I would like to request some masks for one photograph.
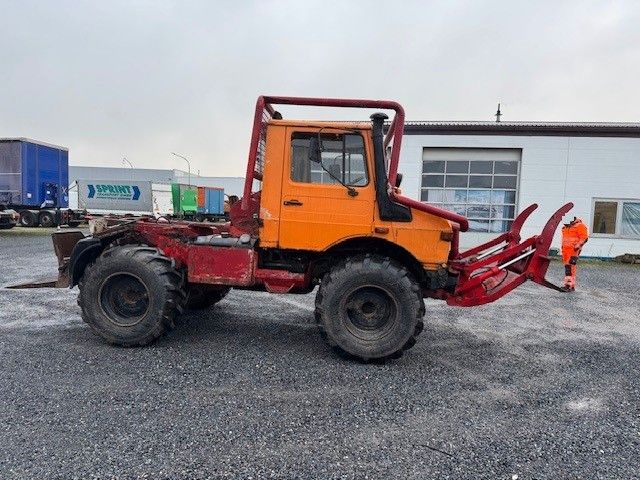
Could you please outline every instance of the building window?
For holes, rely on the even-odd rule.
[[[291,146],[291,179],[296,182],[307,183],[332,184],[342,184],[350,186],[364,186],[368,184],[368,179],[363,137],[358,134],[329,134],[305,133],[297,132],[292,135]]]
[[[640,201],[636,202],[622,202],[621,231],[621,235],[625,237],[631,237],[640,238]]]
[[[616,231],[617,216],[618,202],[614,201],[596,201],[594,204],[594,211],[593,218],[592,233],[598,234],[615,235]]]
[[[508,231],[516,215],[516,205],[521,149],[448,148],[424,148],[423,155],[421,200],[447,210],[453,211],[469,218],[470,231],[498,233]]]
[[[596,235],[602,235],[629,238],[640,238],[640,200],[618,200],[604,199],[602,200],[594,200],[593,209],[593,216],[592,233]]]

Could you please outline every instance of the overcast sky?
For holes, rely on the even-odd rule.
[[[617,2],[593,1],[445,1],[441,2],[321,1],[103,1],[89,2],[0,0],[2,23],[0,31],[0,137],[25,136],[69,147],[72,165],[120,166],[124,155],[137,167],[186,169],[186,163],[170,156],[172,150],[191,158],[192,170],[205,175],[242,175],[246,160],[254,102],[258,94],[351,97],[399,100],[405,107],[408,120],[493,120],[497,102],[502,101],[503,120],[594,121],[640,121],[640,1]],[[370,112],[353,111],[335,116],[322,111],[322,118],[366,118]],[[309,116],[309,112],[284,108],[284,116]]]

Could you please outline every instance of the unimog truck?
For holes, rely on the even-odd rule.
[[[147,345],[175,327],[184,309],[204,308],[221,301],[231,288],[303,295],[316,289],[315,318],[321,334],[333,348],[362,360],[397,358],[414,345],[423,328],[425,313],[424,297],[440,299],[452,306],[467,307],[493,302],[528,280],[556,290],[560,289],[544,278],[549,264],[548,252],[556,228],[572,204],[565,204],[552,216],[540,234],[521,241],[521,226],[537,205],[526,207],[513,222],[510,230],[491,241],[467,251],[459,251],[459,236],[470,228],[466,217],[402,196],[398,166],[404,126],[404,110],[397,102],[387,101],[260,96],[256,103],[243,197],[230,207],[230,222],[215,225],[158,218],[133,221],[102,229],[89,236],[73,231],[52,234],[59,263],[59,277],[47,286],[79,287],[79,303],[84,321],[109,343],[127,347]],[[396,113],[390,123],[385,113],[374,113],[367,122],[332,122],[283,119],[275,105],[314,106],[384,110]]]

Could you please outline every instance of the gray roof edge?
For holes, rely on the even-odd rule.
[[[526,126],[549,127],[566,127],[570,126],[577,127],[633,127],[640,128],[640,122],[563,122],[535,121],[485,121],[435,120],[413,121],[407,120],[404,125],[424,125],[426,126],[439,125],[462,126],[460,125],[479,126],[493,126],[497,127],[506,126]]]
[[[69,148],[49,143],[28,138],[24,137],[9,137],[7,138],[0,138],[0,142],[8,142],[15,141],[26,142],[34,144],[53,148],[69,152]]]
[[[557,136],[613,136],[640,137],[640,123],[623,122],[495,122],[461,121],[407,121],[405,125],[405,134],[432,134],[436,133],[461,134],[546,135]]]

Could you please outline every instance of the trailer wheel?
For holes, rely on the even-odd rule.
[[[198,310],[205,309],[219,302],[229,293],[230,289],[229,287],[219,288],[212,288],[205,285],[191,284],[187,288],[187,298],[185,308],[191,310]]]
[[[413,278],[407,269],[397,262],[386,257],[368,254],[350,258],[331,269],[322,279],[316,298],[316,317],[321,333],[330,345],[341,352],[364,361],[398,358],[416,343],[416,337],[422,332],[425,309],[420,286]]]
[[[90,325],[92,329],[109,343],[126,347],[147,345],[175,327],[174,319],[181,313],[186,298],[183,275],[175,268],[173,260],[162,255],[157,249],[143,246],[119,246],[105,251],[85,272],[78,285],[80,292],[78,302],[81,308],[83,320]]]
[[[54,217],[53,213],[48,211],[45,211],[40,213],[39,218],[39,222],[40,226],[45,227],[50,227],[54,226],[55,220],[54,222]]]
[[[20,214],[20,225],[24,227],[32,227],[36,226],[36,217],[33,212],[32,212],[28,210],[24,210],[19,212]]]

